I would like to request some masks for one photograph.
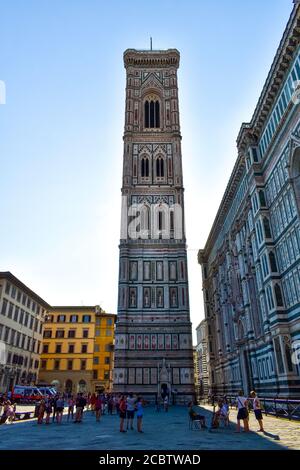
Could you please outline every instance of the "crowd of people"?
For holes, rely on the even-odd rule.
[[[260,401],[255,391],[251,392],[249,397],[244,396],[244,392],[241,390],[238,394],[235,404],[237,409],[237,422],[236,431],[237,433],[241,432],[241,421],[243,421],[243,432],[249,432],[249,409],[252,408],[259,425],[257,432],[264,432],[262,409]],[[215,429],[219,427],[220,423],[223,422],[225,427],[229,425],[229,420],[230,408],[228,400],[226,396],[218,399],[217,408],[214,404],[214,410],[212,415],[211,428]],[[191,402],[189,404],[189,415],[191,420],[198,421],[202,428],[207,428],[205,416],[201,412],[201,407]]]
[[[7,394],[2,394],[0,397],[0,424],[2,424],[6,422],[10,424],[11,423],[15,420],[16,406],[16,404],[11,402],[12,401],[8,398]]]
[[[90,394],[78,393],[77,395],[57,393],[55,396],[44,398],[36,405],[35,412],[38,425],[56,423],[61,424],[65,414],[67,422],[80,423],[83,421],[84,411],[89,409],[95,416],[96,422],[100,422],[102,414],[106,414],[110,415],[115,414],[119,415],[120,421],[120,432],[123,433],[134,429],[134,419],[136,416],[136,430],[142,434],[142,430],[145,402],[142,397],[130,393],[127,395],[118,395],[103,393],[97,393]],[[243,423],[243,432],[249,432],[249,408],[251,407],[259,424],[258,432],[264,432],[262,410],[260,401],[255,391],[251,392],[249,397],[244,396],[243,391],[240,391],[236,399],[237,415],[237,423],[236,432],[241,432],[241,420]],[[229,426],[229,403],[226,396],[218,400],[217,407],[215,405],[212,417],[211,428],[218,428],[222,420],[225,426]],[[0,397],[0,424],[5,423],[10,424],[15,420],[16,406],[5,394]],[[190,419],[193,421],[198,421],[203,428],[207,428],[205,416],[202,413],[202,408],[191,401],[188,406]],[[169,400],[167,395],[163,397],[157,397],[156,404],[156,411],[160,411],[162,406],[166,413],[169,407]]]
[[[44,398],[35,405],[35,414],[38,425],[55,423],[61,424],[65,414],[67,422],[79,423],[83,422],[84,410],[91,411],[95,416],[96,422],[100,422],[101,417],[104,413],[110,415],[115,414],[119,415],[120,421],[120,432],[126,432],[134,429],[134,419],[136,415],[137,427],[137,432],[143,433],[142,426],[145,402],[142,397],[138,397],[130,393],[127,395],[118,395],[102,393],[87,393],[89,394],[79,393],[76,395],[64,393],[57,393],[56,395]],[[11,402],[6,395],[0,396],[0,423],[5,423],[10,424],[15,420],[16,404]]]

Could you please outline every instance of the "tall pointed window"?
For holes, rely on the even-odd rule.
[[[156,177],[159,178],[164,178],[165,171],[164,166],[164,159],[162,157],[158,157],[156,160]]]
[[[149,158],[147,157],[142,157],[141,162],[141,177],[144,178],[148,178],[149,176]]]
[[[152,99],[150,99],[145,101],[144,108],[144,120],[145,128],[159,128],[160,126],[160,104],[158,100]]]

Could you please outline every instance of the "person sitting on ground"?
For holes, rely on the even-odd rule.
[[[201,408],[197,405],[192,402],[190,402],[188,406],[189,410],[189,415],[191,420],[194,421],[199,421],[202,428],[206,428],[206,425],[205,416],[201,414]]]

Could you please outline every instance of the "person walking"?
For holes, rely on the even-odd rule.
[[[134,429],[133,425],[135,409],[136,399],[133,395],[133,393],[129,393],[129,397],[128,395],[126,402],[127,402],[127,431],[129,428],[129,424],[132,431]]]
[[[114,399],[113,395],[110,395],[108,398],[108,414],[111,415],[113,414],[114,403]]]
[[[253,401],[253,408],[256,419],[258,422],[260,427],[257,432],[265,432],[264,430],[263,423],[263,419],[261,405],[260,401],[255,391],[251,391],[250,396]]]
[[[74,423],[80,423],[82,422],[83,414],[84,409],[87,403],[86,399],[84,398],[82,393],[79,393],[77,397],[76,404],[76,410],[75,419]]]
[[[55,421],[56,413],[56,406],[58,405],[56,405],[58,398],[58,394],[56,394],[53,398],[51,403],[53,411],[52,423],[53,422]]]
[[[239,433],[240,431],[240,421],[243,420],[244,428],[244,432],[249,432],[249,418],[248,405],[248,401],[244,394],[242,390],[240,390],[237,399],[238,414],[237,415],[237,425],[236,430],[235,432]]]
[[[164,408],[165,412],[168,412],[169,404],[169,398],[167,394],[164,399]]]
[[[63,396],[59,395],[59,396],[56,403],[56,420],[58,424],[61,424],[63,415],[64,407],[64,400]]]
[[[68,402],[68,410],[67,421],[69,421],[70,415],[72,420],[73,420],[74,416],[74,409],[75,401],[73,395],[69,397]]]
[[[46,415],[45,424],[50,424],[50,418],[52,411],[52,406],[51,401],[48,397],[45,402],[45,411]]]
[[[139,397],[137,401],[136,410],[137,408],[137,429],[139,433],[143,433],[142,428],[143,415],[144,411],[143,406],[143,401],[142,397]]]
[[[93,393],[90,398],[90,406],[92,413],[95,413],[95,407],[97,398],[95,393]]]
[[[126,418],[126,410],[127,406],[125,397],[122,395],[119,402],[119,408],[120,426],[120,432],[124,433],[127,430],[124,430],[124,421]]]
[[[45,405],[45,401],[46,400],[42,399],[39,405],[38,411],[38,415],[37,424],[42,424],[45,412],[46,407]]]
[[[99,393],[96,397],[95,395],[94,408],[96,415],[96,422],[100,422],[101,415],[102,403],[101,395]]]

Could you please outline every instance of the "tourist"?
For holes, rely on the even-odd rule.
[[[158,394],[156,398],[156,411],[159,412],[160,412],[161,407],[162,403],[162,399],[160,395]]]
[[[124,421],[126,417],[126,412],[127,406],[126,401],[124,396],[122,395],[119,401],[119,408],[120,426],[120,432],[124,433],[127,430],[124,430]]]
[[[191,421],[199,421],[202,428],[206,428],[206,425],[205,416],[201,414],[201,410],[200,406],[197,405],[192,402],[191,402],[188,404],[189,414]]]
[[[80,423],[82,422],[83,414],[84,409],[87,403],[86,399],[84,398],[82,393],[80,393],[77,395],[76,404],[76,410],[75,419],[74,423]]]
[[[256,419],[258,422],[260,427],[258,431],[256,432],[264,432],[263,421],[262,411],[260,401],[255,391],[251,391],[250,396],[253,401],[253,408]]]
[[[56,402],[56,420],[58,424],[61,424],[63,415],[64,407],[64,400],[62,396],[60,394]]]
[[[100,422],[101,415],[102,403],[101,395],[99,394],[98,393],[97,398],[95,395],[94,408],[96,415],[96,422]]]
[[[73,421],[74,413],[74,409],[75,401],[73,395],[71,395],[68,400],[68,410],[67,421],[69,421],[70,415]]]
[[[165,412],[168,412],[169,404],[169,398],[167,394],[164,399],[164,408]]]
[[[45,406],[46,418],[45,422],[46,424],[50,424],[50,416],[52,412],[52,406],[51,401],[48,397],[45,402]]]
[[[97,394],[93,393],[90,398],[90,407],[92,411],[93,414],[95,411],[95,406],[97,398],[96,399],[96,395]]]
[[[38,410],[38,415],[37,424],[42,424],[43,422],[44,415],[46,407],[45,405],[45,401],[46,400],[42,399],[39,405]]]
[[[236,430],[235,432],[239,433],[240,431],[240,421],[243,420],[244,428],[244,432],[249,432],[249,418],[248,405],[248,401],[244,394],[242,390],[240,390],[237,399],[238,414],[237,415],[237,425]]]
[[[12,423],[15,419],[15,417],[16,405],[11,403],[11,402],[9,399],[6,403],[6,407],[4,409],[5,414],[7,418],[7,424],[12,424]]]
[[[139,397],[137,401],[136,407],[137,411],[137,428],[138,432],[143,433],[142,429],[143,411],[143,401],[142,397]]]
[[[126,401],[127,405],[127,431],[129,428],[129,424],[132,431],[134,429],[133,425],[135,408],[136,400],[136,399],[133,395],[133,393],[129,393],[129,396],[128,396]]]
[[[57,394],[52,398],[51,403],[51,404],[53,411],[53,416],[52,420],[53,422],[55,421],[56,413],[56,405],[58,397],[58,394]]]
[[[113,414],[114,403],[114,399],[113,395],[110,395],[108,398],[108,414],[111,415]]]

